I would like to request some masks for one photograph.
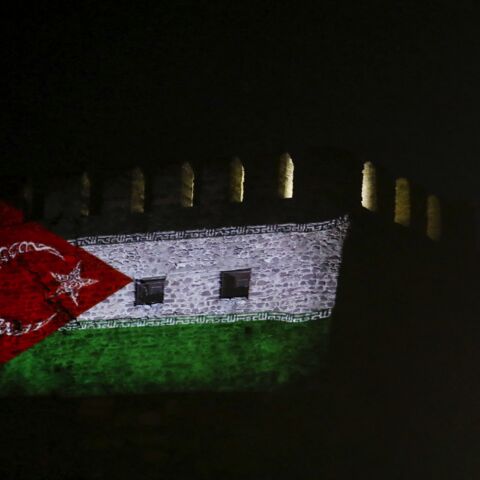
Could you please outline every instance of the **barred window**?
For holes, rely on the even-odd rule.
[[[135,280],[135,305],[148,305],[160,303],[163,303],[164,299],[165,277],[158,278],[151,278],[141,279]]]
[[[249,294],[249,291],[251,272],[250,268],[241,270],[227,271],[221,272],[220,285],[220,298],[238,298],[236,297],[248,298]]]

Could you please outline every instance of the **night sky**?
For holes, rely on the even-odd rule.
[[[242,2],[187,1],[157,2],[150,8],[139,8],[134,1],[125,6],[111,2],[82,2],[73,8],[67,1],[56,7],[50,1],[3,12],[1,24],[4,67],[1,138],[4,171],[25,171],[25,167],[48,170],[75,168],[82,165],[131,165],[140,161],[155,163],[200,152],[201,156],[246,155],[251,151],[279,151],[312,146],[332,145],[349,149],[402,175],[408,175],[436,192],[478,200],[480,144],[478,114],[480,107],[480,38],[473,2],[357,2],[356,6],[343,6],[338,2],[258,2],[250,9]]]

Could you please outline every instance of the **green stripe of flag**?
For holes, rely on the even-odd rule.
[[[59,331],[4,365],[0,371],[0,395],[38,395],[49,394],[78,395],[99,395],[115,393],[150,393],[163,391],[234,390],[258,390],[273,389],[304,381],[324,367],[330,319],[324,318],[304,323],[287,323],[271,321],[254,321],[225,324],[197,324],[157,327],[98,329]]]

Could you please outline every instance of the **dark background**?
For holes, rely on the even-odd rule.
[[[156,2],[149,7],[120,2],[101,2],[21,4],[2,11],[3,59],[1,124],[4,170],[71,168],[82,164],[130,165],[140,161],[158,163],[170,157],[247,154],[251,151],[280,151],[319,145],[345,147],[402,175],[408,175],[433,190],[456,197],[478,199],[480,142],[477,132],[480,93],[479,38],[475,2],[359,2],[349,6],[336,2],[257,2],[250,7],[243,2],[194,1]]]
[[[20,4],[1,13],[2,55],[2,173],[51,172],[103,165],[107,168],[166,162],[172,158],[246,156],[251,152],[278,152],[319,145],[341,146],[445,195],[478,201],[480,142],[476,134],[480,97],[478,9],[473,2],[358,2],[352,7],[335,2],[258,2],[251,8],[240,2],[194,1],[158,2],[150,7],[110,2]],[[332,337],[331,397],[298,392],[291,402],[272,396],[259,407],[256,396],[228,401],[212,393],[207,400],[150,400],[159,418],[151,448],[161,456],[154,459],[151,478],[159,478],[158,465],[165,465],[174,478],[217,478],[256,478],[248,475],[227,476],[244,465],[256,471],[263,465],[264,478],[295,478],[303,469],[312,479],[326,458],[328,478],[420,478],[471,479],[479,472],[478,365],[477,265],[461,272],[408,243],[398,258],[398,244],[384,241],[382,224],[377,232],[358,235],[362,241],[351,244],[339,291],[337,328]],[[136,416],[144,400],[111,400],[106,410],[119,410],[89,423],[81,412],[83,399],[74,399],[55,414],[56,404],[49,399],[10,400],[2,405],[2,466],[10,468],[11,459],[21,473],[27,470],[34,477],[58,464],[58,453],[64,453],[61,473],[44,478],[89,478],[92,462],[105,462],[104,478],[111,478],[112,465],[127,479],[139,474],[148,436]],[[437,284],[409,267],[423,261],[442,269]],[[136,437],[121,422],[115,425],[115,415],[132,422]],[[24,451],[38,452],[33,461],[25,462]],[[122,434],[126,440],[119,448],[111,444]],[[394,278],[393,258],[401,274]],[[237,452],[233,459],[221,461],[230,452]],[[82,454],[96,448],[97,454]]]

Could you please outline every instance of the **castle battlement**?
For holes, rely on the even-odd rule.
[[[137,165],[120,171],[107,171],[91,167],[82,171],[34,178],[4,178],[7,199],[22,207],[28,217],[38,220],[62,234],[73,237],[103,234],[122,234],[163,230],[275,223],[321,221],[354,212],[368,212],[389,223],[395,223],[424,237],[444,243],[459,242],[473,235],[472,213],[466,205],[456,204],[430,192],[403,176],[395,177],[370,161],[363,161],[347,152],[333,149],[323,149],[315,152],[295,152],[246,158],[235,157],[213,160],[192,160],[176,162],[164,162],[157,167]]]

